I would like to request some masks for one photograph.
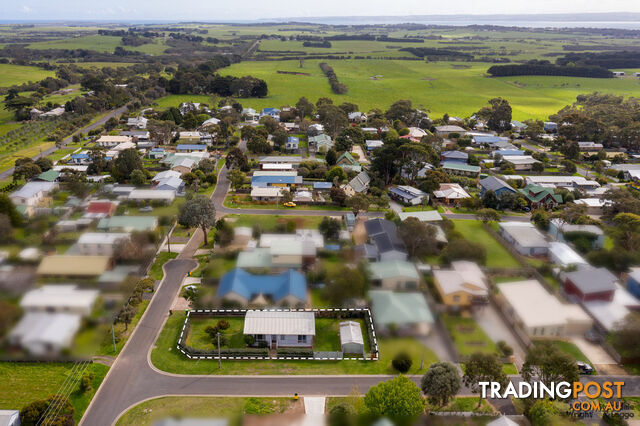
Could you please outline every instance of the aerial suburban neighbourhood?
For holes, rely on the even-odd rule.
[[[640,411],[640,83],[639,27],[607,27],[608,18],[566,27],[560,14],[543,26],[538,15],[525,15],[507,26],[501,20],[442,22],[408,16],[384,23],[350,18],[259,21],[235,18],[223,24],[204,14],[185,21],[158,18],[106,17],[95,22],[83,15],[45,24],[10,6],[16,20],[0,24],[0,426],[35,425],[346,425],[534,425],[631,424]]]

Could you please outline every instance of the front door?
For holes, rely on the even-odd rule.
[[[271,349],[277,349],[277,335],[272,335],[271,338]]]

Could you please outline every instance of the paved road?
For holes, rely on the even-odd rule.
[[[62,141],[61,145],[66,145],[72,142],[72,138],[74,134],[80,133],[84,133],[94,129],[99,126],[105,123],[109,118],[114,117],[120,115],[126,111],[128,107],[124,106],[111,111],[101,118],[95,122],[75,131],[74,133]],[[54,146],[38,154],[33,157],[34,160],[43,157],[47,156],[60,149],[56,146]],[[0,173],[0,179],[7,178],[13,174],[14,168],[12,168]]]

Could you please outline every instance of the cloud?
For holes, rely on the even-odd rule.
[[[23,5],[21,9],[22,12],[26,14],[28,14],[32,12],[33,11],[29,6],[25,5]]]

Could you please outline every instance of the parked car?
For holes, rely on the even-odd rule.
[[[577,360],[576,364],[579,370],[580,375],[581,374],[588,375],[593,374],[594,370],[593,367],[586,363]]]
[[[285,207],[296,207],[296,204],[293,202],[287,202],[283,204]]]
[[[140,212],[151,212],[153,211],[153,207],[151,206],[144,206],[139,209]]]
[[[601,341],[602,340],[600,335],[594,331],[593,330],[589,330],[584,336],[587,341],[594,343],[600,343]]]

